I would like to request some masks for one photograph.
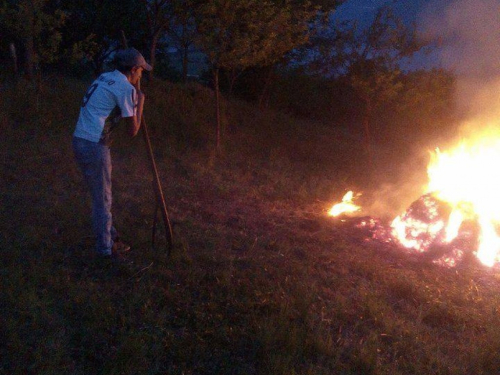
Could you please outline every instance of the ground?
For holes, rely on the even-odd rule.
[[[277,156],[255,161],[247,154],[228,153],[216,156],[206,149],[163,149],[159,137],[153,141],[174,233],[174,246],[170,258],[162,248],[151,250],[151,227],[154,204],[149,169],[142,139],[119,136],[113,146],[114,168],[114,219],[125,240],[131,244],[131,266],[116,266],[94,257],[89,217],[89,201],[70,150],[72,124],[54,129],[42,121],[22,122],[23,108],[2,127],[1,155],[0,307],[0,373],[211,374],[490,374],[500,370],[499,273],[473,263],[454,269],[441,268],[389,244],[365,241],[364,232],[325,215],[331,203],[297,188],[312,185],[313,174],[302,173],[304,181],[295,186],[297,165],[306,163],[301,158],[287,170]],[[64,110],[74,113],[78,108],[68,107]]]

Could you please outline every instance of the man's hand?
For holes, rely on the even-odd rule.
[[[145,97],[144,93],[140,90],[137,90],[138,98],[138,105],[141,106],[141,102],[143,106],[145,98]]]
[[[135,116],[128,118],[130,119],[128,122],[129,133],[132,137],[136,136],[140,128],[142,119],[143,108],[144,106],[145,96],[143,92],[136,88],[136,90],[138,97],[138,102]]]

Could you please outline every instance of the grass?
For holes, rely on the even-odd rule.
[[[357,141],[344,136],[338,129],[295,119],[269,110],[259,111],[245,102],[225,101],[225,150],[220,157],[212,154],[213,130],[212,93],[196,85],[184,87],[163,83],[145,89],[149,103],[146,114],[174,228],[175,246],[171,257],[150,248],[150,233],[153,209],[150,173],[141,137],[131,140],[118,133],[113,149],[114,165],[114,215],[118,229],[132,246],[133,268],[118,268],[93,257],[88,198],[72,156],[70,140],[85,83],[52,76],[39,96],[27,82],[5,83],[2,88],[0,154],[2,176],[0,222],[0,372],[7,374],[370,374],[490,374],[500,372],[500,348],[499,273],[473,264],[450,270],[410,257],[389,245],[363,241],[356,231],[324,217],[324,210],[349,187],[368,183]]]

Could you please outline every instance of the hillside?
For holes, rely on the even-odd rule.
[[[133,267],[116,267],[93,257],[87,194],[72,156],[71,136],[86,83],[59,76],[47,77],[40,93],[26,82],[2,84],[0,107],[1,202],[0,219],[0,373],[141,374],[490,374],[499,372],[500,326],[499,272],[472,264],[449,270],[428,263],[387,244],[365,241],[362,232],[325,216],[325,210],[348,189],[373,184],[358,140],[341,128],[310,122],[234,100],[224,101],[225,145],[221,156],[213,153],[213,92],[195,84],[186,87],[165,83],[146,88],[146,115],[174,229],[175,245],[171,256],[150,248],[153,194],[143,138],[128,139],[120,130],[113,145],[114,216],[117,227],[132,246]]]

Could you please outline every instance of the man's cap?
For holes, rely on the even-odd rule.
[[[142,67],[145,71],[152,71],[152,66],[148,64],[140,52],[134,48],[126,48],[128,49],[123,49],[116,52],[115,58],[115,62],[120,65],[126,67],[131,67],[138,66]]]

